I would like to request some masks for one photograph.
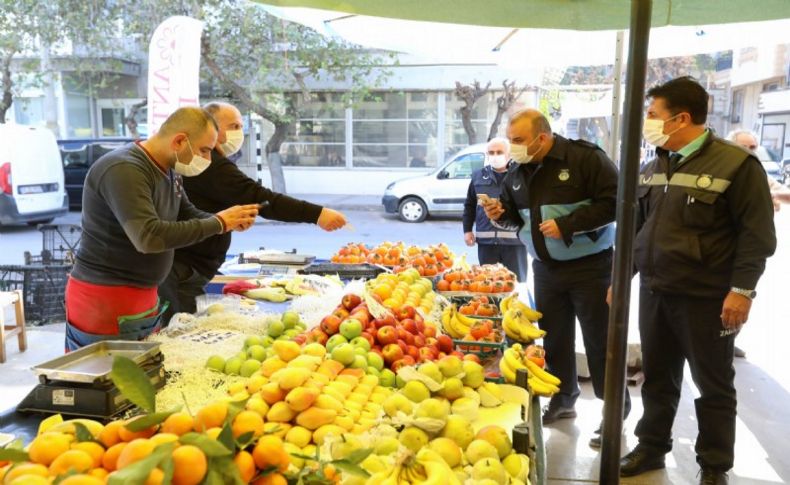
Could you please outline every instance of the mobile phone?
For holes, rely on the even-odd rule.
[[[259,213],[270,206],[270,203],[267,201],[262,201],[258,206],[258,211]]]

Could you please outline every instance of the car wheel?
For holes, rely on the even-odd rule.
[[[407,197],[400,203],[398,211],[399,216],[402,221],[412,223],[416,223],[424,221],[428,214],[427,208],[424,202],[420,199],[416,197]]]

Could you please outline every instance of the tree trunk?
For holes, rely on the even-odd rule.
[[[4,124],[6,120],[6,115],[13,103],[12,88],[13,84],[10,67],[13,54],[14,53],[10,52],[1,60],[0,68],[2,77],[2,85],[3,89],[2,96],[2,100],[0,100],[0,124]]]
[[[272,185],[271,189],[276,192],[282,193],[286,193],[286,188],[282,163],[282,158],[280,154],[280,148],[285,139],[290,123],[279,122],[275,124],[275,131],[267,143],[265,149],[271,177]]]
[[[136,139],[139,138],[138,124],[135,118],[141,108],[145,107],[147,104],[147,98],[142,100],[142,101],[131,106],[131,108],[128,114],[124,119],[124,121],[129,131],[131,137]]]
[[[462,123],[464,129],[467,135],[468,139],[468,144],[473,146],[476,142],[476,132],[473,125],[471,121],[472,110],[469,106],[465,106],[460,108]]]
[[[55,82],[57,75],[53,70],[51,63],[50,50],[50,45],[46,43],[42,43],[41,50],[41,70],[44,74],[44,88],[43,113],[46,127],[52,131],[56,138],[61,138],[60,129],[58,123],[58,105],[55,93]]]
[[[455,94],[457,98],[463,101],[464,105],[460,109],[462,124],[467,135],[469,144],[471,145],[476,143],[476,132],[472,123],[473,108],[476,102],[487,93],[491,84],[489,81],[485,87],[481,87],[479,82],[475,80],[471,85],[462,85],[460,82],[456,82]]]
[[[490,140],[496,136],[502,119],[503,115],[510,110],[513,105],[520,97],[529,86],[526,85],[516,93],[515,88],[515,81],[508,83],[506,79],[503,82],[503,92],[501,96],[497,97],[497,112],[490,128],[487,140]]]

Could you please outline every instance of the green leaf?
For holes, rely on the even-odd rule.
[[[219,470],[225,484],[241,485],[245,485],[245,483],[241,478],[238,467],[233,462],[232,457],[217,457],[210,460],[209,468]]]
[[[346,460],[337,460],[331,462],[336,468],[340,470],[354,475],[361,476],[368,479],[371,475],[365,470],[357,465],[350,462]]]
[[[159,446],[147,457],[123,468],[114,472],[108,481],[108,485],[124,485],[132,483],[144,483],[151,471],[161,462],[166,458],[170,457],[175,446],[175,443],[166,443]]]
[[[111,379],[123,396],[139,407],[149,413],[155,413],[155,392],[154,388],[145,372],[129,358],[121,356],[115,356],[113,362],[112,369],[110,375]]]
[[[241,449],[245,448],[255,440],[254,432],[247,432],[240,435],[236,440],[237,445],[238,443],[238,448]]]
[[[346,457],[345,460],[355,465],[360,463],[373,453],[374,450],[370,448],[363,449],[359,449],[355,450]]]
[[[193,445],[199,448],[209,457],[214,457],[227,456],[232,454],[232,451],[219,442],[204,434],[192,433],[188,433],[181,436],[180,441],[183,444],[188,444]]]
[[[228,410],[226,420],[227,423],[232,423],[235,418],[241,411],[245,410],[249,398],[239,401],[232,401],[228,403]]]
[[[231,424],[226,422],[223,426],[220,433],[217,437],[217,441],[230,450],[234,450],[235,443],[233,437]]]
[[[2,448],[0,451],[0,460],[4,461],[17,462],[30,461],[28,453],[22,450],[13,448]]]
[[[166,484],[171,483],[174,471],[174,461],[171,454],[164,459],[160,464],[160,468],[161,468],[164,474],[163,478],[162,483]]]
[[[168,417],[180,410],[180,406],[172,410],[164,412],[148,414],[137,418],[129,422],[125,426],[129,431],[136,432],[141,431],[164,422]]]
[[[79,422],[74,422],[75,436],[78,442],[95,442],[96,438],[92,434],[85,425]]]
[[[204,482],[203,481],[204,485],[225,485],[222,475],[219,470],[210,468]]]
[[[17,438],[5,446],[4,449],[8,449],[23,450],[24,448],[24,443],[22,439],[21,438]]]

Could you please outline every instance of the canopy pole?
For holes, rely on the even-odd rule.
[[[616,35],[616,40],[615,59],[613,75],[613,89],[611,118],[610,139],[608,150],[609,155],[619,167],[620,161],[618,150],[620,146],[619,143],[621,123],[622,95],[623,54],[624,31],[618,31]]]
[[[613,299],[609,316],[604,398],[604,421],[602,431],[601,463],[599,484],[614,485],[619,484],[622,424],[625,388],[630,289],[633,272],[632,253],[636,221],[636,184],[639,173],[642,117],[644,108],[644,94],[652,4],[652,0],[632,0],[623,125],[623,142],[621,146],[618,190],[616,247],[613,272]]]

